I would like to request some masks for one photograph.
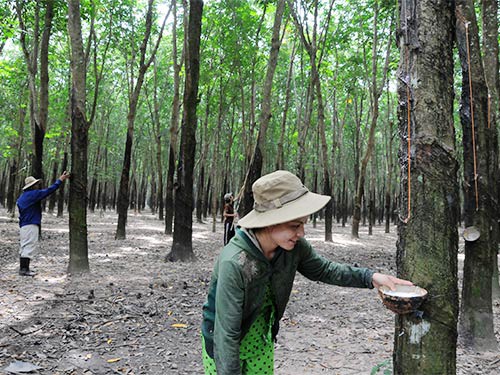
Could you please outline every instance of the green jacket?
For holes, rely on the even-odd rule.
[[[289,251],[278,248],[272,260],[268,260],[243,231],[237,230],[236,236],[225,247],[216,261],[211,279],[207,301],[203,307],[202,334],[204,338],[207,352],[215,361],[218,375],[235,375],[241,373],[239,355],[240,343],[257,317],[264,299],[266,286],[270,284],[275,304],[275,320],[272,331],[274,340],[279,330],[279,321],[282,317],[290,296],[295,276],[297,271],[309,279],[335,285],[366,288],[372,288],[372,278],[374,271],[364,268],[358,268],[332,262],[318,255],[307,241],[301,237],[293,250]]]

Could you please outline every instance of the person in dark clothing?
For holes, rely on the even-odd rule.
[[[232,193],[228,193],[224,195],[224,208],[223,212],[224,220],[224,246],[234,237],[235,233],[234,223],[234,219],[237,215],[234,210],[233,204],[234,198]]]
[[[36,189],[41,179],[35,179],[32,175],[26,178],[22,193],[17,201],[17,205],[19,212],[20,238],[20,267],[19,274],[22,276],[35,276],[34,272],[30,270],[30,260],[36,253],[38,249],[39,231],[42,216],[41,201],[56,191],[61,185],[70,175],[65,170],[56,182],[46,189]]]

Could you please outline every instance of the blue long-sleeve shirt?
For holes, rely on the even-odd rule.
[[[41,207],[41,200],[42,200],[57,190],[62,183],[62,180],[57,179],[54,184],[46,189],[32,190],[24,191],[17,200],[17,204],[19,211],[19,223],[20,227],[31,224],[40,225],[41,223],[42,212]]]

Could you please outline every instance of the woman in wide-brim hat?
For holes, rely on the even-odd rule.
[[[296,271],[310,279],[335,285],[365,288],[372,288],[386,285],[392,289],[397,284],[413,285],[411,282],[375,272],[369,269],[335,263],[319,256],[304,238],[304,226],[309,216],[321,209],[328,203],[330,197],[310,192],[295,175],[286,171],[276,171],[258,179],[253,185],[254,209],[239,221],[236,235],[223,249],[215,264],[209,288],[207,300],[203,307],[202,340],[205,374],[231,375],[242,374],[274,374],[274,342],[279,329],[279,321],[282,317],[291,292]]]

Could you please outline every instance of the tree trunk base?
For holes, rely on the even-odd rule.
[[[178,244],[173,246],[171,251],[167,255],[165,258],[165,261],[170,262],[177,262],[175,261],[188,262],[195,261],[196,257],[190,248]]]
[[[115,235],[115,240],[125,240],[126,238],[126,234],[122,232],[118,232],[118,230]]]
[[[492,317],[491,313],[473,311],[469,311],[466,313],[461,312],[462,315],[460,319],[459,330],[459,337],[462,344],[468,348],[479,352],[488,351],[498,351],[498,346],[493,327]]]

